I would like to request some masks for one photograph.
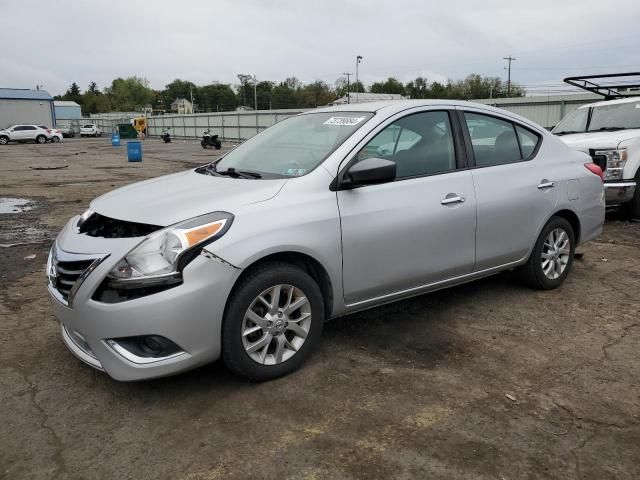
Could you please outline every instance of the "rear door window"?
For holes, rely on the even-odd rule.
[[[518,162],[528,158],[533,154],[540,139],[538,135],[529,130],[514,124],[510,121],[487,115],[465,112],[464,116],[471,140],[476,166],[480,167]]]

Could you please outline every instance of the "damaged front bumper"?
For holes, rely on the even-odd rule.
[[[174,374],[217,359],[220,354],[220,335],[222,318],[227,298],[241,270],[209,254],[196,256],[184,269],[182,283],[165,290],[140,296],[129,300],[108,303],[98,300],[96,294],[106,276],[113,268],[141,238],[114,239],[94,238],[79,234],[72,227],[75,218],[62,230],[53,247],[48,264],[48,287],[54,314],[61,323],[63,340],[71,352],[88,365],[106,372],[116,380],[128,381],[146,379]],[[56,272],[56,260],[65,258],[61,274],[66,283],[62,283]],[[158,351],[146,349],[147,343],[160,346]],[[81,258],[85,263],[73,263],[75,258]],[[85,267],[77,278],[71,275],[80,271]]]

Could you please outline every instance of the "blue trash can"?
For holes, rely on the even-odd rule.
[[[142,162],[142,145],[141,141],[127,141],[127,153],[129,162]]]
[[[111,140],[112,146],[116,147],[121,145],[120,141],[120,137],[118,133],[112,133]]]

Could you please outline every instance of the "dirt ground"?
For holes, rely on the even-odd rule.
[[[300,479],[420,478],[429,479],[639,479],[640,471],[640,224],[621,220],[616,214],[609,215],[602,238],[586,245],[567,282],[558,291],[538,292],[524,288],[509,273],[331,321],[326,327],[321,348],[300,372],[265,384],[248,383],[229,374],[219,362],[175,377],[139,383],[119,383],[81,363],[64,346],[46,294],[44,271],[48,249],[57,231],[72,215],[82,212],[93,197],[127,183],[203,164],[219,152],[203,151],[196,140],[165,145],[155,138],[144,141],[144,162],[127,164],[124,147],[114,148],[104,139],[69,139],[58,144],[0,146],[0,197],[29,199],[31,209],[0,216],[0,479],[159,479],[196,480],[261,478]]]

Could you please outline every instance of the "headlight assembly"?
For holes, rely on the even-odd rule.
[[[598,150],[594,152],[594,156],[601,156],[606,158],[605,180],[618,180],[623,179],[623,172],[627,159],[627,152],[626,148],[620,149]]]
[[[176,284],[182,282],[182,269],[201,251],[202,247],[216,240],[226,233],[230,227],[234,216],[225,212],[216,212],[188,220],[152,233],[141,243],[132,250],[121,260],[116,265],[107,276],[108,284],[112,287],[124,289]]]

